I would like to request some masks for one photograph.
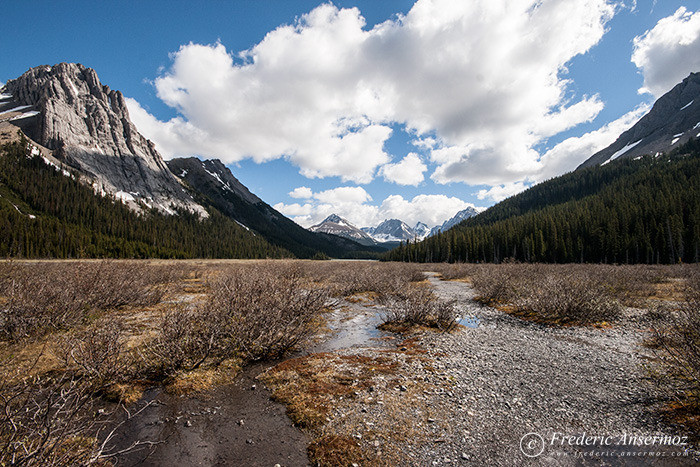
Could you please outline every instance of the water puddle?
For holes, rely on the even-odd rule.
[[[342,300],[333,312],[327,316],[327,325],[331,330],[303,353],[305,354],[327,352],[356,347],[387,347],[393,338],[391,333],[382,331],[376,328],[382,323],[380,310],[371,303],[361,304]]]

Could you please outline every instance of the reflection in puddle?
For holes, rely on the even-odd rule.
[[[376,329],[382,322],[381,315],[378,309],[366,307],[348,302],[343,301],[342,306],[328,316],[328,327],[332,330],[327,338],[311,347],[306,352],[311,353],[328,352],[351,347],[386,346],[387,338],[392,334]]]

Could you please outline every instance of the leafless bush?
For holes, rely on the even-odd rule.
[[[189,370],[197,368],[209,357],[217,353],[221,354],[224,336],[224,329],[220,327],[219,316],[214,313],[199,309],[176,308],[166,311],[161,318],[158,337],[148,345],[148,358],[151,363],[161,367],[160,371],[166,374],[172,374],[180,369]]]
[[[505,303],[512,302],[518,299],[530,285],[529,283],[535,269],[532,265],[512,264],[485,264],[474,267],[471,273],[473,286],[477,289],[483,301],[490,303]]]
[[[128,379],[133,369],[129,352],[125,348],[123,324],[113,316],[108,317],[101,319],[82,329],[67,333],[59,338],[58,354],[67,368],[74,370],[77,374],[89,379],[95,384],[107,385]]]
[[[117,432],[125,422],[141,413],[149,404],[134,412],[130,412],[121,404],[107,411],[99,397],[101,385],[91,378],[77,375],[70,370],[49,375],[19,378],[9,378],[0,384],[0,465],[55,466],[100,465],[111,465],[109,459],[144,445],[155,444],[147,440],[141,440],[117,452],[112,443]],[[121,422],[116,422],[115,412],[123,408],[126,415]]]
[[[0,389],[0,465],[79,465],[88,463],[97,448],[97,440],[95,436],[95,428],[101,417],[94,410],[94,388],[66,372],[54,378],[48,377],[26,378],[12,385],[5,383]]]
[[[700,271],[696,269],[687,271],[686,284],[683,291],[683,299],[677,302],[661,302],[652,308],[651,312],[654,316],[656,323],[654,327],[655,333],[655,342],[660,350],[664,352],[665,359],[682,384],[688,399],[696,409],[700,409]]]
[[[305,280],[300,270],[294,266],[281,265],[277,267],[273,266],[259,266],[241,270],[241,273],[224,276],[213,284],[211,296],[206,306],[217,317],[216,321],[222,327],[222,339],[228,352],[241,352],[249,361],[280,356],[299,344],[313,332],[314,324],[325,305],[329,293],[323,288],[310,288],[304,287]]]
[[[562,323],[587,324],[618,319],[620,312],[620,304],[612,295],[605,283],[591,276],[567,273],[563,270],[557,273],[534,277],[530,288],[516,300],[520,307],[533,312],[541,319],[549,322]]]
[[[59,329],[66,329],[84,323],[98,312],[122,306],[149,306],[158,303],[165,293],[172,274],[170,269],[132,262],[103,261],[99,262],[87,262],[6,264],[0,272],[0,339],[14,341]]]
[[[589,265],[562,265],[512,264],[478,265],[471,270],[472,281],[484,302],[506,305],[510,305],[515,311],[527,313],[540,320],[560,324],[568,323],[585,324],[615,320],[619,315],[621,310],[619,301],[615,295],[615,289],[611,284],[617,283],[610,276]]]
[[[302,343],[315,329],[315,325],[328,298],[328,290],[322,287],[309,287],[308,280],[296,265],[286,263],[271,263],[230,268],[211,281],[209,297],[204,303],[192,309],[176,308],[166,313],[161,322],[158,336],[149,346],[155,361],[159,362],[165,372],[170,374],[180,369],[194,369],[209,359],[217,362],[235,356],[250,361],[278,357]]]
[[[328,287],[334,296],[342,297],[364,292],[373,292],[380,294],[401,290],[413,282],[423,281],[425,277],[419,265],[406,263],[386,263],[359,261],[347,261],[349,262],[313,263],[306,263],[306,273],[311,279]]]
[[[381,296],[379,300],[386,310],[383,318],[384,324],[403,326],[423,326],[434,327],[446,331],[452,330],[457,324],[457,314],[452,303],[441,302],[427,287],[408,286],[400,293],[389,293]]]
[[[85,328],[73,330],[60,336],[58,344],[51,346],[64,365],[47,369],[39,365],[43,350],[30,368],[5,363],[0,379],[0,465],[47,465],[66,466],[96,464],[106,465],[105,460],[115,455],[110,444],[115,434],[124,421],[117,424],[113,415],[122,405],[122,401],[108,409],[103,397],[108,389],[116,383],[129,381],[135,376],[132,355],[125,348],[122,327],[115,317],[110,316],[94,322]],[[129,419],[134,415],[125,410]]]
[[[102,310],[126,306],[153,306],[161,301],[175,273],[173,268],[132,261],[101,261],[99,262],[80,262],[72,269],[73,277],[68,285],[76,285],[74,290],[77,300],[86,302],[90,307]]]

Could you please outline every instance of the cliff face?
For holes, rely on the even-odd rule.
[[[5,97],[0,103],[0,118],[4,113],[10,123],[19,127],[33,140],[53,151],[55,157],[84,175],[98,192],[113,194],[137,210],[141,203],[172,213],[174,208],[183,208],[206,217],[206,210],[195,202],[168,168],[152,142],[143,137],[132,123],[122,93],[101,84],[95,71],[78,64],[62,63],[54,66],[40,66],[31,69],[18,78],[7,83],[1,91]]]

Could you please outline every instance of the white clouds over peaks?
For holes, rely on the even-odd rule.
[[[413,225],[420,221],[432,226],[439,225],[467,207],[474,206],[455,197],[450,197],[443,195],[419,195],[410,200],[405,199],[399,195],[391,195],[384,199],[379,205],[371,204],[372,198],[362,187],[340,187],[313,194],[311,199],[303,205],[296,203],[288,204],[280,203],[273,205],[275,209],[288,216],[301,225],[307,227],[319,223],[331,214],[337,214],[359,227],[368,226],[375,226],[386,219],[396,218]]]
[[[634,50],[631,61],[641,70],[644,77],[644,86],[640,89],[640,93],[650,93],[657,98],[668,91],[691,73],[700,71],[700,11],[694,13],[681,6],[673,15],[662,19],[650,30],[634,39]]]
[[[500,184],[520,180],[540,169],[539,155],[531,148],[546,137],[593,119],[603,107],[597,95],[572,101],[566,98],[567,80],[563,78],[566,63],[598,43],[615,9],[608,0],[418,0],[408,14],[385,22],[367,30],[359,9],[339,9],[331,4],[321,5],[291,25],[282,26],[268,33],[259,44],[234,56],[222,45],[184,45],[174,54],[171,69],[154,81],[159,97],[182,115],[167,122],[159,122],[130,100],[129,107],[136,125],[168,156],[197,155],[220,158],[229,163],[249,157],[258,162],[286,156],[307,177],[340,176],[343,180],[366,184],[380,172],[386,179],[402,184],[418,184],[423,178],[423,163],[410,155],[394,165],[384,148],[394,125],[404,125],[415,140],[436,140],[429,159],[439,167],[432,177],[434,181]],[[399,174],[399,167],[407,169],[409,174]]]
[[[487,190],[485,189],[479,190],[477,197],[482,200],[488,198],[496,202],[502,201],[502,200],[521,192],[528,188],[523,182],[514,182],[513,183],[509,183],[498,186],[494,186]]]

